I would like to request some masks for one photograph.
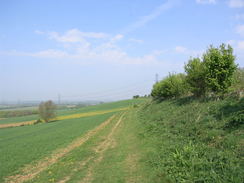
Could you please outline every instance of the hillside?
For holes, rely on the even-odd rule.
[[[239,100],[229,99],[217,101],[200,101],[189,98],[174,100],[168,100],[161,102],[151,102],[146,104],[139,110],[138,114],[141,125],[141,137],[146,141],[145,146],[146,155],[144,159],[153,170],[155,182],[162,182],[163,180],[171,182],[231,182],[240,183],[244,181],[244,168],[243,163],[244,141],[244,130],[243,126],[244,120],[244,100]]]
[[[136,99],[105,104],[90,107],[60,112],[59,120],[54,122],[25,126],[19,126],[0,129],[0,161],[1,165],[0,170],[0,182],[41,182],[63,182],[109,183],[120,182],[156,183],[173,182],[224,182],[242,183],[244,179],[243,164],[243,141],[244,137],[243,118],[244,100],[227,99],[216,101],[201,101],[190,98],[186,98],[157,102],[147,98]],[[107,111],[105,114],[100,111]]]

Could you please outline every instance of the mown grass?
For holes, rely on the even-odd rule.
[[[244,144],[244,136],[243,117],[239,116],[236,121],[235,115],[243,113],[244,105],[244,100],[239,100],[229,99],[217,101],[200,101],[189,98],[174,100],[168,100],[161,102],[153,102],[149,103],[142,108],[139,116],[143,130],[140,137],[146,141],[146,149],[147,155],[144,159],[155,173],[155,182],[161,182],[167,178],[171,182],[194,182],[203,183],[207,182],[224,183],[240,183],[244,182],[244,164],[243,160]],[[234,119],[235,124],[232,125]]]

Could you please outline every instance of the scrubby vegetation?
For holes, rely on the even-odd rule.
[[[154,85],[153,89],[151,94],[154,99],[162,99],[175,98],[184,96],[189,95],[193,95],[196,97],[202,97],[213,96],[217,98],[222,98],[231,92],[230,88],[232,87],[233,90],[241,92],[243,89],[242,85],[243,83],[242,79],[243,73],[242,69],[237,70],[237,66],[235,63],[235,58],[232,47],[228,45],[223,44],[217,47],[210,46],[201,58],[191,58],[185,66],[186,75],[182,74],[171,74],[164,79]]]
[[[243,145],[244,131],[243,120],[244,122],[244,100],[235,100],[231,99],[219,100],[212,100],[203,102],[189,97],[180,99],[168,100],[161,102],[155,101],[144,106],[140,111],[140,119],[143,130],[140,137],[147,142],[147,155],[144,159],[156,174],[154,182],[164,182],[166,176],[170,182],[201,182],[242,183],[244,179]]]
[[[170,75],[154,85],[151,94],[154,100],[150,103],[144,106],[140,111],[140,118],[144,130],[141,135],[148,143],[150,147],[146,158],[156,173],[155,182],[162,182],[167,177],[170,182],[226,182],[240,183],[244,182],[243,140],[244,136],[244,101],[243,97],[244,81],[244,70],[237,67],[233,53],[233,49],[229,46],[223,44],[218,47],[210,46],[201,58],[191,58],[185,66],[185,74],[178,74]]]
[[[56,115],[55,111],[56,107],[54,103],[50,100],[49,101],[43,102],[40,104],[38,109],[39,111],[40,118],[44,120],[45,122],[49,122],[51,119],[55,118]]]

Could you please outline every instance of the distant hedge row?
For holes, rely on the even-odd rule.
[[[160,99],[175,98],[188,95],[193,95],[196,97],[202,97],[211,96],[222,97],[232,92],[236,92],[237,94],[241,94],[244,89],[244,70],[237,67],[237,64],[235,64],[235,57],[233,54],[233,48],[229,45],[222,44],[218,47],[214,47],[211,45],[203,55],[202,58],[190,58],[188,62],[184,68],[186,73],[174,74],[170,74],[165,78],[159,82],[154,85],[151,94],[154,99]]]

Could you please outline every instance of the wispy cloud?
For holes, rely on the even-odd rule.
[[[201,4],[216,4],[216,0],[196,0],[196,3]]]
[[[160,55],[158,51],[156,52],[152,51],[151,53],[140,56],[131,56],[119,46],[118,42],[124,38],[124,35],[120,34],[117,34],[113,36],[108,34],[102,33],[88,32],[82,32],[76,29],[69,30],[63,34],[56,32],[49,32],[35,31],[35,33],[45,35],[50,39],[60,44],[64,48],[54,49],[50,49],[33,52],[11,51],[5,52],[1,52],[0,54],[16,56],[27,56],[39,58],[56,59],[71,61],[77,60],[81,63],[105,63],[128,64],[155,64],[159,63],[158,56]],[[102,39],[100,44],[94,44],[90,38],[97,39]],[[69,49],[66,49],[65,43],[72,43],[69,45]]]
[[[164,12],[172,8],[177,4],[178,4],[179,0],[169,0],[155,8],[152,12],[147,15],[142,17],[137,21],[133,23],[127,27],[122,31],[124,34],[130,32],[131,32],[139,28],[144,26],[158,17]]]
[[[98,32],[82,32],[77,29],[73,29],[69,30],[62,35],[57,32],[49,32],[47,33],[50,39],[53,39],[59,42],[69,43],[84,42],[85,38],[91,38],[98,39],[107,38],[108,36],[107,34]]]
[[[243,8],[244,6],[244,0],[229,0],[228,5],[230,6],[228,7],[235,8]]]

